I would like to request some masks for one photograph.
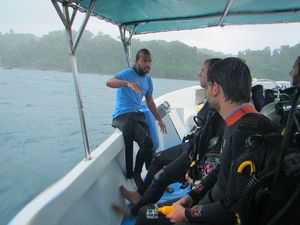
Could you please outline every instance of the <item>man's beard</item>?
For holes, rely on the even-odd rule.
[[[208,99],[208,103],[210,107],[214,109],[218,112],[220,111],[220,104],[217,102],[213,102],[212,100]]]
[[[139,76],[144,76],[149,73],[150,69],[150,67],[148,71],[146,71],[142,69],[135,65],[134,64],[133,68],[137,73]]]
[[[292,85],[295,86],[299,86],[300,84],[300,73],[296,74],[292,79]]]

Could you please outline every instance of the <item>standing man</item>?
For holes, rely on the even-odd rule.
[[[136,225],[155,224],[163,225],[168,224],[189,225],[193,224],[204,225],[233,225],[238,223],[238,214],[240,209],[239,200],[241,194],[250,178],[249,169],[243,170],[238,174],[238,169],[240,165],[239,161],[244,152],[245,140],[249,137],[255,134],[262,135],[274,130],[273,125],[264,116],[260,115],[250,103],[251,81],[251,76],[248,66],[241,60],[237,58],[227,58],[217,63],[208,73],[208,83],[206,92],[208,101],[210,106],[216,109],[225,121],[227,126],[224,132],[219,165],[215,168],[215,172],[209,174],[184,197],[173,204],[174,210],[168,216],[160,215],[158,219],[146,219],[146,207],[142,208],[138,214]],[[253,159],[252,163],[260,169],[257,161]],[[217,176],[216,181],[212,186],[211,179]],[[258,152],[257,155],[263,158],[264,152]],[[253,145],[252,152],[255,149]]]
[[[142,99],[145,97],[147,105],[157,121],[162,133],[166,133],[166,126],[162,120],[158,112],[152,96],[153,92],[153,85],[152,80],[149,74],[151,68],[152,60],[150,51],[146,49],[142,49],[137,52],[136,57],[135,64],[130,68],[125,69],[120,72],[113,78],[107,81],[106,86],[113,88],[117,88],[116,97],[116,106],[115,111],[112,116],[113,119],[112,126],[119,128],[123,133],[126,150],[125,156],[126,162],[126,170],[127,178],[133,178],[137,186],[140,187],[143,183],[141,175],[143,164],[145,163],[147,170],[151,162],[153,155],[152,148],[153,144],[149,134],[149,128],[143,112],[142,111]],[[132,169],[133,159],[133,140],[137,142],[140,148],[137,154],[134,170]]]
[[[298,56],[295,62],[294,63],[294,64],[291,71],[290,70],[290,75],[292,78],[292,85],[295,86],[300,86],[300,56]]]

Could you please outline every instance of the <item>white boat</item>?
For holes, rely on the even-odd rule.
[[[121,37],[128,65],[131,65],[130,52],[131,39],[134,34],[138,34],[187,29],[191,29],[218,26],[248,24],[281,23],[300,22],[300,0],[279,0],[275,1],[261,0],[220,0],[216,1],[194,0],[187,1],[181,0],[175,1],[155,0],[157,1],[145,0],[134,1],[128,0],[51,0],[67,31],[71,57],[71,65],[73,73],[80,118],[86,158],[73,168],[67,175],[44,191],[35,198],[17,214],[9,224],[14,225],[80,225],[84,224],[91,225],[119,225],[123,218],[112,211],[111,206],[114,203],[125,206],[125,202],[118,191],[118,187],[125,184],[128,188],[134,188],[134,183],[125,179],[124,144],[122,133],[117,130],[106,140],[94,150],[90,151],[84,116],[83,104],[81,99],[75,53],[85,27],[91,15],[110,22],[119,27]],[[178,143],[184,135],[193,125],[193,117],[196,105],[204,99],[204,90],[197,86],[169,93],[154,100],[157,105],[162,105],[162,110],[167,114],[162,118],[167,125],[168,135],[162,135],[158,131],[159,151]],[[87,14],[75,39],[72,35],[72,24],[78,10]]]

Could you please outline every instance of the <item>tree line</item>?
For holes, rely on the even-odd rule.
[[[288,74],[295,59],[300,53],[300,43],[293,46],[282,46],[278,49],[272,51],[268,46],[262,50],[251,50],[241,51],[236,55],[227,55],[222,53],[209,50],[192,47],[178,41],[167,42],[162,40],[144,41],[137,39],[132,39],[132,57],[134,61],[136,51],[141,48],[147,48],[153,53],[153,66],[151,72],[152,77],[176,79],[194,80],[198,79],[199,71],[203,61],[208,58],[215,57],[221,57],[236,56],[244,59],[250,67],[253,77],[260,78],[267,78],[277,80],[288,80]],[[7,68],[15,68],[45,70],[70,71],[68,46],[66,35],[64,31],[53,31],[41,37],[37,37],[32,34],[17,34],[12,31],[4,34],[0,33],[0,67]],[[127,66],[121,42],[107,35],[100,33],[96,35],[86,30],[77,49],[78,70],[82,73],[114,74]]]

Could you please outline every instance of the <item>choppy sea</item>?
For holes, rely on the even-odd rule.
[[[54,71],[43,71],[12,69],[8,70],[0,68],[0,204],[0,224],[7,224],[14,216],[19,211],[38,194],[63,176],[79,162],[84,158],[84,150],[72,74]],[[80,74],[79,79],[86,119],[90,148],[94,149],[115,131],[111,126],[111,115],[114,109],[115,95],[114,90],[106,87],[104,82],[112,76],[95,74]],[[153,79],[154,87],[154,98],[171,91],[197,84],[197,81],[172,80],[164,79]]]

